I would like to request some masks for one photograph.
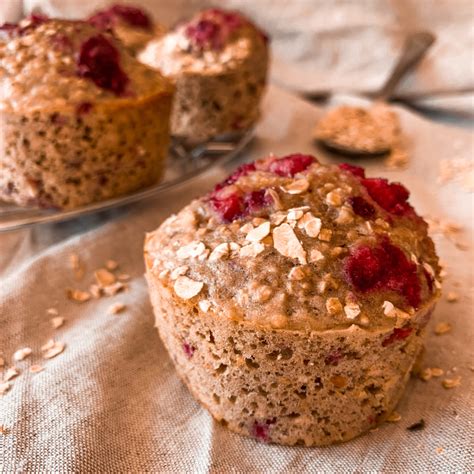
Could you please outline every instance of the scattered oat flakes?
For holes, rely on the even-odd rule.
[[[310,184],[308,180],[306,178],[302,178],[302,179],[295,180],[289,184],[281,187],[282,191],[283,191],[289,194],[300,194],[308,190]]]
[[[50,316],[58,316],[59,314],[58,310],[55,308],[48,308],[46,311],[46,313]]]
[[[9,382],[2,382],[4,383],[0,383],[0,395],[3,395],[10,390],[11,386],[11,383]]]
[[[75,289],[67,289],[67,297],[72,300],[80,303],[88,301],[91,297],[90,293],[86,291],[83,291]]]
[[[410,315],[406,312],[396,307],[389,301],[384,301],[382,305],[382,306],[384,313],[387,317],[394,318],[409,319]]]
[[[94,276],[97,283],[101,288],[112,285],[116,282],[116,278],[114,274],[107,270],[103,268],[99,269],[94,272]]]
[[[21,361],[28,357],[32,353],[32,349],[28,347],[26,347],[16,351],[13,355],[13,359],[16,361]]]
[[[118,268],[119,264],[115,260],[111,259],[110,259],[106,261],[105,266],[107,270],[114,271]]]
[[[3,379],[4,382],[7,382],[14,378],[20,374],[20,372],[16,367],[12,366],[13,367],[8,368],[5,373]]]
[[[252,242],[259,242],[269,235],[270,231],[270,223],[269,221],[265,221],[259,225],[248,232],[246,236],[246,240]]]
[[[459,294],[453,291],[450,292],[449,291],[446,298],[448,302],[457,302],[459,299]]]
[[[268,188],[266,192],[272,199],[274,203],[274,207],[277,211],[283,209],[283,206],[279,195],[277,191],[271,188]],[[280,224],[282,222],[281,220]]]
[[[265,248],[263,244],[258,242],[255,242],[248,245],[241,247],[239,251],[239,256],[242,257],[255,257],[265,250]]]
[[[289,224],[284,223],[273,229],[273,235],[274,247],[281,255],[291,258],[296,258],[302,264],[307,264],[306,253],[293,230]]]
[[[109,308],[107,312],[110,315],[114,315],[118,314],[122,312],[126,309],[126,305],[125,304],[121,302],[117,302],[117,303],[112,304]]]
[[[433,367],[435,368],[431,368],[431,372],[432,376],[437,377],[439,377],[443,375],[444,374],[444,370],[441,368]]]
[[[442,381],[442,385],[445,389],[449,389],[454,388],[460,385],[461,383],[461,378],[462,377],[458,376],[454,378],[449,378],[445,379]]]
[[[64,323],[65,322],[65,318],[60,316],[58,316],[51,319],[50,320],[51,324],[55,330],[61,327]]]
[[[304,269],[301,267],[302,266],[292,267],[288,275],[288,278],[291,280],[298,280],[296,281],[302,280],[305,278],[305,274]]]
[[[355,303],[347,303],[344,307],[344,311],[348,319],[354,319],[360,314],[361,310],[359,305]]]
[[[40,365],[35,364],[35,365],[30,366],[29,371],[31,373],[38,373],[44,370],[44,369],[45,368]]]
[[[69,259],[70,265],[74,273],[74,275],[77,280],[81,280],[83,277],[85,273],[85,269],[77,254],[74,253],[69,256]]]
[[[125,281],[129,281],[131,277],[130,276],[129,274],[123,273],[121,275],[120,273],[117,277],[118,280],[123,282]]]
[[[341,206],[343,202],[342,196],[340,191],[341,190],[338,189],[331,191],[326,195],[326,203],[332,206],[337,207]]]
[[[125,290],[128,287],[126,285],[120,282],[115,282],[115,283],[102,288],[103,293],[107,296],[113,296],[120,292]]]
[[[211,306],[211,303],[206,299],[199,301],[198,305],[202,312],[207,313],[209,310]]]
[[[353,222],[354,218],[353,210],[345,206],[343,206],[339,211],[338,217],[335,220],[336,223],[340,225],[348,224],[352,222]]]
[[[394,411],[386,418],[386,421],[391,422],[396,422],[400,421],[402,417],[401,416],[398,412]]]
[[[342,312],[343,310],[342,304],[341,304],[339,299],[336,297],[331,297],[326,300],[326,308],[329,314],[332,315],[338,314]]]
[[[204,285],[202,282],[196,281],[189,278],[185,276],[181,276],[174,282],[174,289],[177,296],[185,300],[190,299],[199,294],[202,289]]]
[[[101,297],[102,295],[102,289],[99,285],[95,284],[91,284],[89,288],[89,291],[91,295],[94,299],[97,299]]]
[[[314,248],[310,250],[309,257],[309,261],[312,263],[314,263],[324,259],[324,255],[317,249]]]
[[[451,324],[446,322],[441,322],[436,325],[434,330],[435,334],[440,335],[450,332],[452,328]]]
[[[203,254],[206,248],[203,242],[199,241],[194,241],[190,243],[179,248],[176,254],[179,259],[195,258]]]
[[[298,222],[298,227],[303,228],[305,232],[309,237],[314,238],[318,237],[321,230],[321,226],[322,224],[320,219],[314,216],[311,212],[307,212]]]
[[[170,277],[172,280],[176,280],[179,276],[182,276],[186,274],[189,269],[189,266],[185,265],[181,266],[180,266],[171,271],[170,276]]]
[[[209,261],[215,261],[224,259],[228,257],[230,252],[230,250],[229,243],[225,242],[225,243],[218,244],[211,252],[209,256]]]
[[[41,347],[41,351],[43,352],[43,358],[48,359],[50,359],[60,354],[64,350],[65,346],[63,343],[54,341],[55,340],[51,339],[48,342]]]
[[[331,240],[332,236],[332,230],[328,229],[321,229],[318,236],[319,240],[323,241],[328,242]]]

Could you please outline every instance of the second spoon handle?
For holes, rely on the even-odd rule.
[[[392,95],[396,87],[400,81],[405,75],[407,71],[411,69],[414,65],[418,63],[435,40],[435,36],[429,32],[416,32],[411,34],[406,38],[402,54],[391,74],[380,91],[376,96],[376,100],[381,101],[388,100]]]

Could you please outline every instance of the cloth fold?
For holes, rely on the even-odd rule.
[[[472,366],[472,200],[457,183],[435,184],[440,160],[471,153],[474,142],[470,132],[428,122],[402,108],[397,108],[410,143],[411,159],[408,170],[386,171],[379,160],[363,160],[368,176],[384,175],[393,180],[402,180],[412,191],[411,201],[421,213],[455,221],[465,226],[459,234],[471,247],[463,251],[440,235],[435,235],[438,251],[447,265],[446,290],[460,293],[459,303],[440,302],[430,326],[424,367],[441,367],[446,375],[426,382],[413,378],[397,410],[402,415],[399,423],[386,423],[376,430],[347,443],[326,448],[285,447],[268,445],[231,433],[217,423],[193,399],[178,378],[156,331],[143,274],[142,248],[145,232],[155,229],[163,219],[224,177],[225,169],[215,169],[188,184],[146,202],[65,223],[37,227],[0,235],[0,355],[5,361],[4,373],[14,364],[21,373],[10,381],[12,386],[0,399],[0,472],[208,472],[289,473],[344,472],[468,471],[473,469]],[[251,146],[242,154],[241,159],[255,159],[271,152],[281,155],[292,152],[314,153],[324,162],[336,160],[313,145],[310,132],[323,110],[273,86],[264,101],[264,113]],[[116,260],[120,266],[114,273],[129,273],[128,291],[80,303],[67,299],[66,288],[86,289],[94,281],[93,272],[110,259]],[[66,345],[64,351],[50,360],[42,359],[41,346],[52,338]],[[83,279],[77,281],[69,260],[74,253],[86,267]],[[451,333],[440,336],[433,334],[434,324],[447,321],[454,327]],[[34,352],[22,361],[12,361],[14,351],[29,346]],[[65,319],[64,325],[55,330],[50,323],[52,307]],[[459,386],[449,390],[442,387],[441,379],[461,377]],[[427,422],[424,431],[412,431],[405,429],[422,418]],[[117,314],[108,314],[112,304],[123,303],[126,308]],[[41,365],[45,370],[32,374],[30,366]]]

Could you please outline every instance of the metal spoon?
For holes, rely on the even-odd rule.
[[[334,109],[321,119],[316,128],[315,137],[318,141],[328,148],[346,155],[377,155],[390,152],[393,137],[398,131],[398,121],[395,115],[386,105],[402,78],[417,65],[435,40],[435,36],[429,32],[416,32],[411,34],[406,38],[402,54],[389,77],[381,89],[373,96],[374,104],[368,109],[344,106]]]

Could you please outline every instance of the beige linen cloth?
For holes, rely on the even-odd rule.
[[[410,144],[411,158],[407,171],[387,171],[380,160],[365,161],[370,176],[382,175],[405,183],[412,191],[412,202],[422,214],[453,220],[465,227],[458,237],[471,247],[463,251],[440,235],[435,235],[438,250],[447,267],[445,290],[460,293],[459,303],[440,302],[430,326],[424,367],[443,367],[445,376],[425,382],[412,378],[397,410],[402,417],[398,423],[385,423],[376,430],[347,443],[325,448],[284,447],[264,444],[229,432],[218,424],[194,400],[178,378],[156,332],[143,274],[142,249],[145,232],[155,229],[167,214],[179,210],[192,197],[207,191],[224,173],[218,170],[148,202],[75,221],[0,234],[0,354],[8,367],[14,364],[20,371],[8,392],[0,399],[0,472],[46,472],[271,473],[452,471],[465,472],[473,469],[472,386],[472,230],[472,198],[456,180],[440,186],[436,181],[440,161],[471,157],[474,143],[470,132],[431,123],[405,110],[398,109]],[[255,159],[272,151],[279,154],[295,151],[315,153],[325,162],[334,161],[311,143],[311,131],[322,110],[272,86],[264,102],[264,114],[254,141],[241,159]],[[80,304],[66,299],[66,287],[86,289],[93,280],[92,272],[102,266],[108,258],[120,262],[119,272],[130,274],[129,291]],[[64,352],[49,360],[42,360],[40,347],[52,337],[66,345]],[[84,279],[77,282],[68,262],[71,254],[77,254],[86,267]],[[47,310],[53,306],[65,320],[63,327],[53,330]],[[437,322],[451,322],[453,332],[437,337],[432,330]],[[13,352],[28,346],[34,352],[22,362],[12,362]],[[442,379],[461,377],[460,386],[448,390],[441,386]],[[123,301],[127,309],[116,315],[107,314],[111,304]],[[407,431],[407,427],[423,418],[426,423],[424,431]],[[41,364],[45,370],[34,374],[28,371],[32,364]]]

